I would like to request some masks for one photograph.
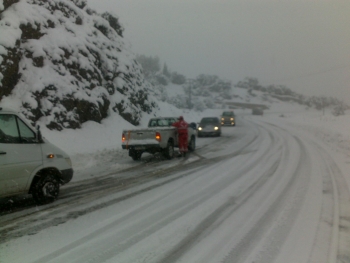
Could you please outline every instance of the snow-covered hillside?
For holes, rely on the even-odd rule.
[[[144,78],[141,67],[136,61],[134,55],[129,49],[129,45],[122,37],[123,29],[119,22],[117,17],[108,13],[98,14],[87,6],[85,0],[52,0],[48,1],[36,0],[0,0],[0,99],[2,106],[10,106],[22,112],[33,124],[39,122],[50,129],[61,130],[65,128],[80,128],[83,123],[90,120],[100,122],[109,115],[117,114],[133,124],[138,124],[144,112],[151,112],[158,106],[148,91],[150,86]]]

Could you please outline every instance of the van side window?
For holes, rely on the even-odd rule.
[[[7,114],[0,114],[0,128],[2,132],[2,135],[0,135],[0,143],[20,143],[20,139],[18,129],[17,130],[16,116]]]
[[[36,142],[36,135],[24,122],[17,118],[19,130],[20,132],[21,142],[26,143],[32,143]]]

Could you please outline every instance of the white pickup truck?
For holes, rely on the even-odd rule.
[[[174,158],[174,147],[178,147],[178,142],[177,129],[170,125],[175,122],[179,119],[175,117],[160,117],[150,119],[147,128],[143,128],[130,130],[123,130],[122,137],[122,148],[129,151],[129,156],[134,160],[139,160],[143,152],[147,152],[153,154],[158,152],[162,153],[165,158],[170,159]],[[194,151],[196,143],[196,123],[190,123],[188,129],[188,147],[189,151]]]

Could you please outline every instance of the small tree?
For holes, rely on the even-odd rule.
[[[106,12],[102,14],[102,17],[108,21],[110,26],[116,31],[119,36],[123,37],[123,33],[124,29],[119,22],[119,19],[115,16],[107,12]]]
[[[339,102],[339,104],[335,106],[332,112],[333,115],[336,116],[340,116],[345,114],[346,106],[343,102]]]
[[[175,84],[182,85],[186,82],[186,77],[184,75],[180,74],[176,73],[178,72],[173,72],[171,75],[171,82]]]

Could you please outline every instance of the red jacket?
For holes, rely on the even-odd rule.
[[[175,127],[178,129],[178,133],[181,134],[187,134],[188,132],[188,123],[183,120],[180,120],[176,122],[171,125]]]

